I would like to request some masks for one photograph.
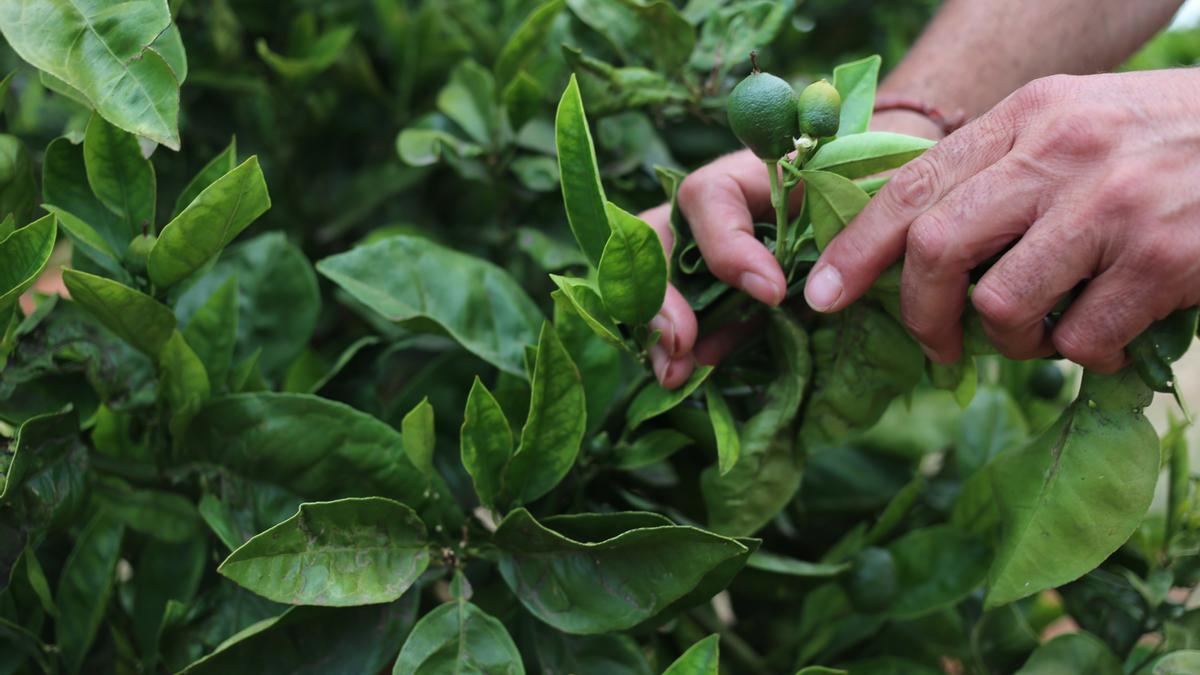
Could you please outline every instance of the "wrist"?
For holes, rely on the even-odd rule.
[[[946,135],[942,126],[925,115],[915,111],[904,109],[885,109],[874,113],[869,126],[872,131],[884,131],[921,137],[936,141],[940,141]]]

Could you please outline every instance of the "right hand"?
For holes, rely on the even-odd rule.
[[[775,306],[784,300],[787,288],[785,276],[774,256],[754,235],[753,222],[773,219],[768,173],[764,162],[747,149],[721,157],[688,175],[679,188],[677,201],[709,270],[718,278],[766,305]],[[729,325],[699,339],[696,316],[685,298],[672,286],[668,286],[662,309],[650,323],[650,328],[662,332],[661,340],[649,350],[656,379],[666,388],[675,388],[687,380],[697,363],[713,365],[734,347],[746,331],[745,326]],[[940,130],[925,118],[912,113],[898,111],[876,115],[872,128],[940,139]],[[670,205],[663,204],[638,215],[655,229],[668,253],[673,247],[673,234],[669,224]],[[789,208],[793,214],[802,207],[802,190],[796,189],[789,195]]]

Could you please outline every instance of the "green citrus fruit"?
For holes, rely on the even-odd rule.
[[[144,273],[146,269],[148,256],[156,241],[156,237],[153,235],[143,234],[136,237],[131,240],[125,253],[124,259],[126,266],[129,270],[138,274]]]
[[[795,92],[785,80],[767,73],[756,72],[749,75],[734,88],[727,100],[727,113],[730,126],[739,140],[761,158],[775,161],[794,150],[794,139],[799,133]]]
[[[802,132],[814,138],[830,137],[836,134],[839,128],[841,107],[841,97],[835,87],[825,80],[821,80],[808,85],[798,97],[799,125]]]
[[[1028,386],[1031,393],[1036,397],[1048,400],[1056,400],[1061,392],[1065,382],[1065,378],[1061,370],[1055,363],[1044,361],[1037,364],[1029,377]]]
[[[896,595],[898,584],[897,571],[893,557],[888,550],[877,547],[867,547],[851,558],[852,568],[843,579],[842,583],[852,605],[857,611],[865,613],[876,613],[887,607]]]

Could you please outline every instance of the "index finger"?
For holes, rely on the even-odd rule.
[[[831,241],[810,273],[805,290],[806,300],[813,309],[823,312],[839,311],[863,295],[880,275],[903,255],[908,231],[914,220],[937,204],[958,185],[1001,159],[1012,149],[1015,137],[1010,124],[1002,122],[1002,116],[994,109],[951,135],[899,170],[878,194],[848,226]]]

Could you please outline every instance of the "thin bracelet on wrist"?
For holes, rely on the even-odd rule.
[[[921,115],[940,128],[944,135],[948,135],[965,124],[966,120],[966,115],[961,109],[949,114],[944,113],[936,107],[909,97],[894,95],[882,94],[877,97],[874,107],[874,113],[897,110],[910,111]]]

